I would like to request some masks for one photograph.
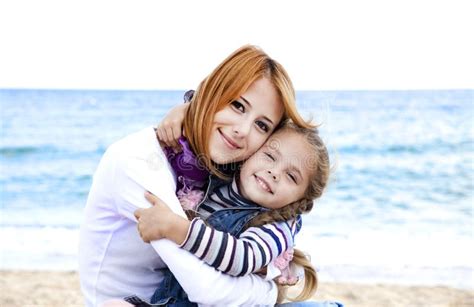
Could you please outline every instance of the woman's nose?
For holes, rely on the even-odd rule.
[[[249,121],[249,120],[245,120],[241,122],[233,127],[233,132],[235,136],[240,137],[246,137],[250,132],[252,126],[252,122]]]

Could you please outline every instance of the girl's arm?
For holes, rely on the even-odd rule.
[[[210,265],[223,272],[235,276],[243,276],[258,271],[267,265],[285,251],[293,247],[293,237],[289,225],[285,222],[277,222],[256,227],[251,227],[245,230],[239,237],[235,237],[227,233],[216,230],[206,225],[202,220],[197,218],[192,221],[188,234],[185,240],[181,245],[182,248],[189,251]]]
[[[293,246],[293,239],[294,233],[287,222],[277,222],[257,227],[251,227],[246,230],[237,238],[227,233],[219,231],[205,225],[201,219],[197,218],[191,222],[173,213],[166,204],[155,196],[148,193],[145,198],[154,206],[148,209],[136,210],[135,215],[139,223],[138,229],[143,240],[147,242],[162,238],[168,238],[210,265],[222,272],[234,276],[242,276],[258,271],[267,265],[278,256]]]
[[[153,240],[151,244],[172,272],[189,297],[190,301],[205,305],[232,306],[275,305],[278,292],[276,284],[272,281],[266,281],[258,275],[252,274],[240,277],[236,277],[224,274],[218,271],[179,246],[170,240]],[[152,208],[135,210],[135,216],[139,223],[138,227],[141,235],[149,239],[153,238],[164,238],[164,234],[169,231],[174,234],[184,232],[184,235],[170,236],[182,241],[186,236],[190,222],[174,213],[157,197],[149,193],[145,193],[146,199],[153,204]],[[154,236],[148,237],[142,232],[147,230],[155,231]],[[152,212],[160,218],[154,220]],[[173,225],[177,227],[168,226]]]

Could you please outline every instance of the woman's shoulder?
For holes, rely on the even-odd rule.
[[[129,168],[129,164],[135,161],[140,161],[145,162],[151,168],[160,168],[168,164],[164,152],[156,138],[156,137],[153,127],[150,126],[141,130],[128,135],[112,144],[108,147],[104,155],[104,158],[114,160],[118,167]]]
[[[140,151],[144,148],[153,148],[160,147],[155,134],[153,127],[149,127],[145,128],[138,131],[130,134],[117,141],[109,146],[108,150],[119,150],[123,152],[129,152]]]

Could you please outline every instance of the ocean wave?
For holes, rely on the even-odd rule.
[[[459,238],[454,242],[450,236],[437,234],[435,241],[430,237],[418,236],[407,233],[401,234],[381,232],[377,233],[357,233],[341,236],[332,235],[328,233],[314,236],[314,229],[306,228],[297,238],[297,248],[309,253],[312,263],[318,270],[321,279],[328,281],[345,282],[386,282],[400,284],[442,285],[472,289],[474,285],[471,277],[474,271],[472,265],[473,249],[468,247],[470,240],[466,238]],[[77,269],[77,254],[79,238],[79,228],[54,226],[39,227],[31,225],[27,227],[15,227],[7,226],[0,228],[0,233],[2,260],[1,269],[36,269],[73,270]]]
[[[382,141],[375,144],[355,144],[338,146],[337,150],[339,154],[362,155],[385,155],[408,154],[419,155],[427,153],[451,153],[463,151],[473,151],[474,142],[470,141],[462,140],[458,142],[451,142],[444,140],[435,140],[432,142],[423,144],[423,143],[406,144],[406,143],[383,145]]]
[[[79,228],[51,227],[0,227],[0,239],[2,243],[0,250],[2,256],[1,269],[65,269],[63,270],[77,269],[77,256],[79,233]]]
[[[107,147],[105,145],[91,146],[84,146],[80,145],[75,147],[71,147],[66,144],[59,144],[57,145],[41,145],[33,146],[35,145],[16,146],[0,147],[0,157],[6,159],[10,159],[33,158],[38,157],[42,159],[42,160],[68,158],[74,158],[80,160],[91,156],[102,155],[105,151]]]
[[[4,156],[5,157],[13,157],[24,156],[39,153],[53,153],[58,151],[59,150],[55,147],[46,145],[48,146],[26,146],[8,147],[4,147],[0,148],[0,155]]]

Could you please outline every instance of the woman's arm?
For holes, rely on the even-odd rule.
[[[135,214],[139,222],[138,228],[142,239],[146,242],[163,238],[168,238],[196,256],[221,272],[234,276],[243,276],[260,270],[285,251],[293,247],[294,240],[291,228],[287,222],[277,222],[246,229],[238,238],[227,233],[208,227],[201,219],[197,218],[190,222],[186,219],[176,215],[168,208],[166,204],[154,195],[147,193],[146,198],[154,206],[148,209],[137,210]]]
[[[177,141],[182,135],[182,129],[185,116],[187,110],[190,104],[181,104],[172,108],[169,112],[158,125],[156,129],[156,134],[159,140],[165,144],[170,147],[177,148],[179,145]]]
[[[202,304],[208,304],[222,306],[239,305],[275,305],[278,289],[273,281],[265,281],[259,276],[253,274],[241,277],[235,277],[223,274],[205,263],[187,251],[180,248],[176,243],[165,239],[150,242],[154,248],[165,262],[187,294],[190,300]],[[152,194],[146,193],[146,197],[154,206],[148,209],[140,209],[134,212],[139,224],[138,229],[145,240],[153,238],[162,238],[166,231],[173,233],[172,229],[180,229],[186,233],[189,226],[189,221],[173,213],[162,201]],[[149,237],[143,234],[144,229],[150,233]],[[177,227],[179,223],[185,227]],[[172,224],[176,227],[168,227]]]
[[[189,299],[200,304],[223,306],[238,306],[269,305],[273,306],[276,302],[278,291],[276,284],[272,281],[265,281],[260,276],[253,274],[241,277],[235,277],[228,275],[222,273],[209,266],[190,253],[180,248],[173,242],[166,239],[150,242],[173,273],[176,278],[188,295]]]
[[[110,177],[110,184],[115,185],[113,202],[118,213],[125,218],[135,221],[134,212],[137,208],[146,208],[151,206],[144,196],[145,191],[149,191],[158,196],[169,205],[177,206],[175,213],[183,212],[175,193],[176,184],[170,168],[164,155],[156,140],[155,131],[151,128],[132,135],[110,147],[109,153],[112,157],[111,171],[106,173]],[[250,305],[263,304],[272,305],[276,302],[277,292],[276,285],[272,282],[265,281],[259,277],[253,275],[240,278],[235,278],[222,274],[168,240],[161,240],[152,244],[152,245],[173,273],[193,301],[203,304],[220,305]],[[246,293],[240,293],[241,289]]]
[[[150,203],[144,198],[144,192],[149,191],[157,195],[170,206],[173,212],[181,216],[185,216],[180,204],[174,192],[176,187],[176,182],[167,159],[156,138],[155,131],[150,127],[139,132],[130,135],[118,142],[112,145],[107,151],[109,155],[113,156],[115,167],[113,173],[113,202],[119,215],[131,220],[135,220],[134,211],[139,208],[146,208],[150,207]]]

